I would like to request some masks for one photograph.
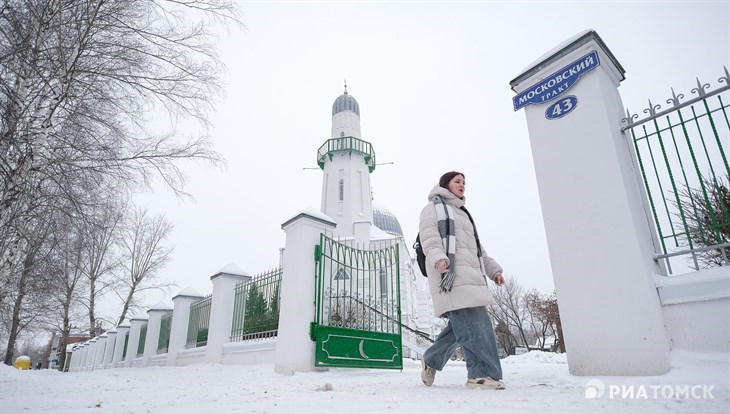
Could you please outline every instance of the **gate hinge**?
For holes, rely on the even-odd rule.
[[[314,258],[316,262],[319,262],[321,260],[322,254],[321,245],[316,245],[314,251]]]

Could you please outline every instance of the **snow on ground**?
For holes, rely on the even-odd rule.
[[[346,410],[362,413],[519,413],[730,413],[730,353],[694,353],[674,351],[671,356],[672,369],[668,374],[652,377],[580,377],[569,375],[565,355],[534,352],[503,359],[503,368],[507,389],[503,391],[474,390],[465,388],[466,372],[463,362],[451,361],[442,372],[437,372],[435,386],[427,387],[420,382],[420,362],[405,359],[403,370],[332,369],[321,372],[298,373],[291,376],[275,374],[272,364],[247,366],[235,365],[202,364],[183,367],[128,368],[65,373],[50,370],[20,371],[0,364],[0,414],[29,413],[176,413],[340,413]]]

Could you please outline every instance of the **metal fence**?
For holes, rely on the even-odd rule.
[[[720,86],[710,91],[711,85],[697,80],[697,86],[690,91],[696,96],[682,102],[684,94],[676,94],[672,88],[672,97],[665,102],[670,106],[665,110],[649,101],[649,107],[642,111],[648,116],[638,121],[639,116],[628,111],[622,130],[629,135],[634,145],[637,162],[645,188],[661,251],[654,258],[661,263],[668,274],[704,268],[730,265],[730,170],[727,153],[730,148],[730,120],[728,108],[730,100],[730,75],[725,67],[725,76],[718,78]]]
[[[157,350],[156,354],[163,354],[168,352],[170,337],[172,319],[173,313],[169,312],[161,317],[160,331],[158,341]]]
[[[143,323],[140,329],[140,333],[136,355],[136,357],[140,357],[143,356],[146,339],[148,322],[144,322],[146,323]]]
[[[234,313],[232,322],[231,337],[232,342],[273,337],[277,336],[280,306],[280,285],[282,273],[282,268],[276,268],[254,276],[251,280],[237,284],[235,290]]]
[[[191,304],[190,308],[187,335],[185,348],[194,348],[204,346],[207,344],[209,326],[212,300],[212,293]]]
[[[128,330],[125,334],[125,337],[123,346],[122,359],[126,358],[128,345],[129,341],[129,332]]]
[[[318,269],[317,307],[316,322],[321,325],[342,327],[388,333],[400,333],[400,298],[398,289],[400,285],[399,253],[397,244],[384,245],[380,250],[369,250],[331,239],[322,234],[319,254],[321,258]]]

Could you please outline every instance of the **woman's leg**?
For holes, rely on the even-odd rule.
[[[448,313],[449,319],[455,338],[455,342],[462,346],[464,352],[468,374],[468,378],[479,378],[488,376],[496,380],[502,379],[502,371],[497,349],[495,336],[491,320],[485,307],[475,307],[452,311]]]
[[[456,342],[456,338],[452,326],[450,319],[447,326],[443,329],[434,342],[424,353],[423,359],[428,366],[437,370],[441,371],[452,355],[459,344]]]

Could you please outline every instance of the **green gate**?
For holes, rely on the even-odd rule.
[[[400,298],[399,250],[396,243],[389,244],[378,250],[361,250],[336,241],[322,234],[319,243],[315,248],[316,274],[316,310],[310,333],[312,340],[316,342],[315,365],[321,367],[348,367],[402,369],[402,354]]]

